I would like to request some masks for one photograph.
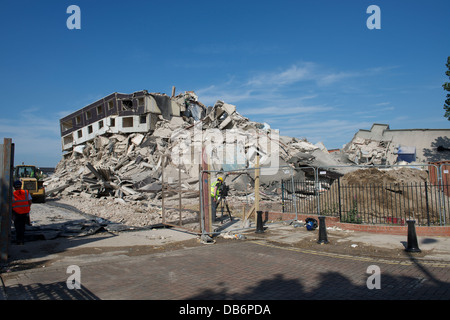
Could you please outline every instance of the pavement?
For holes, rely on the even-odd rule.
[[[220,233],[207,239],[177,227],[112,232],[106,231],[85,235],[30,241],[21,246],[11,244],[9,263],[2,265],[0,300],[152,300],[156,301],[237,300],[313,300],[344,299],[357,300],[450,299],[450,237],[417,237],[420,252],[406,252],[407,236],[353,232],[327,227],[327,244],[318,244],[318,230],[310,231],[298,224],[285,222],[266,225],[264,232],[258,234],[253,227],[243,229],[239,220],[235,219],[233,223],[218,224]],[[376,276],[376,270],[381,270],[381,289],[368,290],[370,275]],[[228,311],[221,307],[217,311],[223,314]],[[182,306],[177,306],[175,311],[180,311]],[[69,219],[77,218],[72,214]]]

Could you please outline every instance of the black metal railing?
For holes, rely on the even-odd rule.
[[[380,185],[372,185],[368,184],[354,185],[342,184],[338,178],[331,184],[312,181],[293,181],[288,180],[282,181],[282,197],[284,212],[295,212],[305,214],[316,214],[340,217],[340,222],[378,224],[389,224],[404,225],[408,219],[415,219],[418,225],[440,225],[449,224],[450,198],[444,191],[448,189],[448,185],[426,183],[396,183]]]

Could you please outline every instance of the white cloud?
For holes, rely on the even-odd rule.
[[[61,158],[61,144],[59,126],[59,120],[54,116],[43,116],[38,108],[26,109],[21,114],[21,119],[0,119],[0,136],[7,138],[11,138],[15,148],[15,155],[14,153],[15,164],[24,162],[40,166],[55,166]]]
[[[270,115],[276,117],[288,115],[289,116],[294,115],[298,115],[323,112],[329,111],[333,108],[322,106],[298,106],[294,107],[274,106],[266,106],[268,107],[256,108],[251,108],[247,109],[243,112],[245,116],[254,115]]]
[[[246,84],[247,86],[254,87],[280,87],[306,81],[312,82],[320,86],[327,86],[344,80],[377,74],[391,69],[389,68],[371,68],[366,70],[356,71],[338,71],[330,70],[325,67],[312,62],[304,62],[302,63],[295,64],[286,69],[274,72],[263,72],[251,78]]]
[[[201,101],[207,101],[212,104],[219,99],[229,103],[236,104],[240,113],[254,121],[266,122],[274,129],[280,129],[280,134],[296,137],[303,137],[313,142],[321,141],[330,147],[339,147],[348,142],[359,129],[370,128],[372,124],[385,118],[387,113],[394,110],[393,106],[386,100],[377,103],[373,101],[375,92],[378,101],[383,95],[372,88],[368,82],[360,79],[368,79],[385,74],[395,67],[383,67],[367,68],[359,70],[337,70],[312,62],[300,62],[278,70],[270,70],[253,74],[241,79],[231,78],[227,82],[217,83],[196,91]]]
[[[343,144],[349,142],[353,137],[356,132],[360,129],[366,129],[371,127],[373,123],[369,121],[357,121],[337,119],[331,119],[320,117],[315,118],[317,119],[308,119],[308,121],[300,121],[292,125],[283,126],[280,130],[280,134],[284,135],[307,138],[311,142],[316,143],[320,141],[325,142],[327,147],[332,148],[341,148]]]
[[[317,76],[316,80],[318,84],[323,86],[330,85],[332,84],[343,80],[362,76],[362,74],[357,72],[335,72],[337,73],[322,74]]]
[[[310,80],[314,78],[314,70],[317,66],[313,63],[307,62],[309,63],[303,63],[300,65],[293,65],[286,70],[282,70],[278,72],[269,72],[261,73],[257,75],[252,77],[246,84],[247,86],[252,87],[270,87],[274,86],[277,87],[292,84],[301,81],[305,81]]]

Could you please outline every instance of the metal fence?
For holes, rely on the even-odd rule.
[[[264,193],[259,190],[260,178],[266,175],[272,175],[288,177],[291,186],[294,182],[293,176],[294,172],[293,168],[289,166],[267,167],[259,167],[258,162],[255,167],[235,169],[231,170],[212,170],[202,169],[199,173],[199,177],[200,203],[201,229],[203,234],[216,234],[224,232],[231,232],[238,231],[249,228],[249,219],[254,219],[256,224],[257,211],[268,213],[270,210],[261,198]],[[224,184],[237,179],[241,178],[238,188],[233,189],[234,204],[230,203],[231,211],[235,210],[236,215],[241,218],[232,220],[231,213],[227,216],[228,207],[228,203],[219,202],[216,211],[216,216],[217,220],[213,221],[212,206],[210,199],[210,189],[211,183],[215,181],[219,175],[224,178]],[[277,200],[277,204],[279,204],[279,194],[272,194]],[[297,212],[294,200],[292,206],[293,212]],[[232,225],[240,219],[241,223],[236,224],[234,229]],[[223,222],[222,218],[225,218],[225,223]]]
[[[414,219],[418,225],[425,225],[432,226],[448,224],[450,213],[450,198],[448,194],[449,184],[447,180],[441,178],[442,168],[438,168],[439,178],[433,183],[429,182],[417,183],[410,182],[377,184],[350,184],[342,183],[340,178],[329,183],[319,180],[317,174],[315,180],[296,181],[282,180],[282,199],[284,212],[297,212],[301,214],[315,214],[339,217],[341,222],[375,224],[387,224],[402,225],[406,224],[406,220]]]

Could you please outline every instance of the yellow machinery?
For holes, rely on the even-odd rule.
[[[15,167],[14,174],[14,180],[20,180],[22,183],[22,189],[29,191],[33,199],[33,202],[45,202],[45,190],[43,184],[43,179],[42,181],[43,176],[42,172],[36,167],[31,165],[19,165]]]

